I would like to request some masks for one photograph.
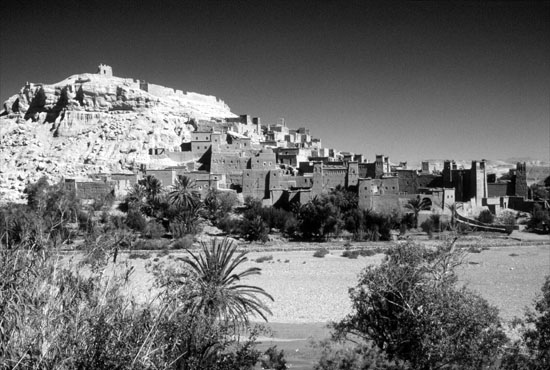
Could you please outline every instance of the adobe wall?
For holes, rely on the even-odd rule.
[[[106,196],[110,194],[114,195],[115,182],[110,181],[106,182],[101,182],[87,181],[83,182],[77,181],[75,182],[76,190],[76,196],[81,199],[92,199],[101,198]]]
[[[176,176],[175,170],[171,169],[155,170],[147,169],[146,171],[146,175],[151,175],[158,179],[161,183],[163,187],[166,187],[171,186],[174,184]]]
[[[441,175],[429,174],[418,174],[417,177],[417,184],[416,182],[417,189],[425,187],[428,188],[443,187],[443,179]]]
[[[242,179],[242,192],[244,197],[250,196],[254,198],[263,199],[269,198],[269,192],[268,194],[269,184],[269,176],[270,170],[251,169],[243,170]]]
[[[543,208],[545,207],[545,203],[544,202],[540,202],[529,200],[524,200],[526,199],[520,196],[516,196],[514,197],[509,197],[508,200],[508,207],[515,210],[523,212],[527,212],[532,213],[536,204],[540,204]]]
[[[313,183],[312,190],[318,194],[329,191],[339,186],[346,187],[347,169],[344,167],[326,167],[321,164],[316,164],[314,167],[313,179]]]
[[[192,142],[191,143],[191,151],[195,157],[200,157],[206,153],[211,147],[211,143],[206,141],[202,142],[198,141],[194,141]]]
[[[488,197],[498,197],[507,196],[508,194],[509,183],[507,182],[498,183],[494,182],[496,183],[488,183]]]
[[[132,185],[136,184],[140,177],[138,174],[113,173],[110,176],[113,181],[128,181],[128,183]]]
[[[256,156],[251,158],[251,169],[277,169],[277,166],[275,153],[271,152],[260,152]]]
[[[408,194],[416,194],[418,191],[418,180],[417,182],[418,175],[416,170],[397,170],[398,178],[398,184],[400,192]]]
[[[346,186],[347,188],[351,187],[355,187],[358,185],[359,177],[359,167],[357,162],[350,162],[348,165],[347,175],[346,182]]]
[[[252,168],[250,166],[251,157],[243,157],[238,154],[234,154],[212,153],[211,162],[211,172],[218,173],[223,173],[240,172],[246,169]]]

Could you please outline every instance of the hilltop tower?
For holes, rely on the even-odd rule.
[[[108,65],[102,64],[101,63],[98,67],[98,69],[97,74],[104,75],[102,76],[112,77],[113,75],[112,71],[112,67]]]

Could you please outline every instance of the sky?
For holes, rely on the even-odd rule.
[[[56,83],[73,74],[95,73],[99,63],[112,65],[115,76],[136,78],[178,89],[216,96],[226,102],[234,113],[261,117],[262,123],[275,123],[283,117],[288,127],[309,127],[313,136],[322,138],[323,146],[363,154],[372,161],[376,154],[389,155],[392,162],[432,159],[500,159],[524,157],[550,161],[550,2],[497,2],[299,1],[183,1],[157,0],[11,1],[0,4],[0,102],[15,94],[27,82]]]

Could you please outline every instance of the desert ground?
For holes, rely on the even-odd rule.
[[[355,286],[359,275],[366,266],[379,264],[385,256],[381,253],[368,257],[359,256],[356,260],[342,257],[342,243],[327,243],[317,244],[284,244],[277,247],[244,246],[254,251],[248,253],[248,261],[244,267],[256,266],[262,269],[261,275],[250,277],[245,283],[261,287],[273,296],[274,300],[268,304],[272,312],[267,327],[271,329],[271,334],[260,338],[261,342],[260,349],[275,345],[285,350],[288,361],[294,369],[311,369],[320,351],[312,343],[329,337],[330,331],[326,326],[332,321],[340,320],[350,311],[351,305],[348,295],[349,288]],[[547,236],[541,238],[534,236],[527,241],[521,238],[510,238],[505,242],[492,240],[478,241],[477,246],[487,246],[476,253],[466,253],[463,265],[458,268],[459,281],[478,293],[499,309],[502,318],[506,323],[517,316],[522,317],[526,307],[530,306],[539,292],[546,275],[550,274],[550,241]],[[156,291],[153,287],[153,278],[149,271],[152,264],[163,263],[177,265],[186,252],[175,250],[166,255],[160,251],[142,251],[139,258],[128,258],[130,253],[120,253],[119,263],[128,263],[134,267],[129,293],[144,300],[155,295]],[[321,247],[329,249],[331,253],[322,258],[313,257],[314,250]],[[391,243],[379,243],[384,247],[391,247]]]

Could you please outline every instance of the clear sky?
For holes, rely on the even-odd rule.
[[[313,135],[322,138],[324,146],[365,154],[371,160],[375,154],[388,154],[392,161],[438,158],[471,159],[505,159],[511,157],[530,157],[549,161],[550,154],[550,2],[454,2],[282,1],[116,1],[55,1],[11,1],[0,4],[0,98],[2,102],[21,88],[27,82],[55,83],[73,74],[95,71],[99,62],[111,65],[116,76],[137,78],[178,89],[213,95],[226,101],[234,113],[260,116],[263,123],[274,122],[283,116],[290,127],[309,126]]]

